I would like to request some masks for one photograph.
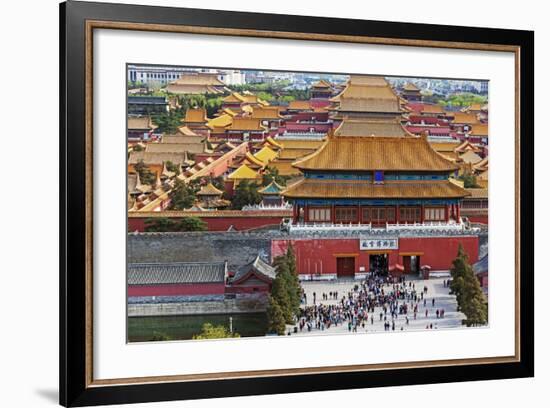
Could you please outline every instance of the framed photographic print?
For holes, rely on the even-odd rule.
[[[510,30],[79,2],[61,3],[61,140],[60,403],[66,406],[78,406],[522,377],[534,376],[533,277],[533,151],[533,32]]]

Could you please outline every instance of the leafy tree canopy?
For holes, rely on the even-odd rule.
[[[181,111],[177,110],[173,111],[165,112],[154,114],[152,116],[152,120],[154,124],[158,126],[157,131],[164,133],[172,134],[176,132],[180,126],[182,126],[181,120],[184,116]]]
[[[172,162],[171,161],[167,161],[165,164],[168,171],[173,172],[177,175],[176,176],[180,174],[180,170],[178,165],[176,165]]]
[[[268,333],[275,333],[279,335],[284,335],[286,327],[285,317],[281,307],[273,297],[274,296],[269,296],[267,311],[268,327]]]
[[[273,181],[282,186],[285,186],[287,181],[290,177],[288,176],[284,176],[280,175],[278,169],[276,168],[271,167],[267,166],[262,176],[262,186],[266,186],[268,185]]]
[[[467,172],[462,175],[458,177],[458,178],[464,182],[464,187],[467,188],[475,188],[479,187],[476,176],[470,172]]]
[[[298,277],[296,270],[296,260],[292,246],[289,246],[286,253],[276,258],[274,264],[276,271],[276,278],[272,281],[271,297],[280,309],[283,317],[286,324],[294,324],[296,316],[299,314],[302,289]],[[278,322],[269,320],[270,327],[276,327]]]
[[[237,338],[241,336],[237,333],[232,333],[225,327],[221,325],[215,326],[210,323],[203,324],[201,333],[193,336],[193,339],[208,339],[231,338]]]
[[[444,106],[463,107],[467,107],[473,104],[477,103],[484,104],[488,102],[487,96],[479,95],[471,93],[459,93],[448,96],[447,98],[438,100],[439,104]]]
[[[139,160],[134,166],[134,170],[138,173],[141,183],[149,185],[154,185],[156,181],[156,178],[154,174],[144,162],[143,160]]]
[[[176,210],[181,210],[189,208],[193,206],[196,199],[195,192],[192,187],[188,185],[182,180],[176,179],[174,188],[171,193],[171,200],[172,208]]]
[[[459,245],[457,257],[453,261],[451,271],[452,281],[450,285],[451,292],[456,295],[459,310],[465,314],[466,319],[462,322],[468,326],[486,325],[488,321],[488,311],[487,302],[479,283],[462,245]]]
[[[235,190],[234,196],[232,200],[232,208],[240,210],[244,207],[242,206],[259,204],[262,200],[262,196],[258,192],[258,186],[256,183],[252,183],[247,180],[244,180],[240,182]]]
[[[207,224],[198,217],[189,216],[177,220],[166,217],[151,218],[145,219],[145,232],[178,232],[201,231],[207,230]]]

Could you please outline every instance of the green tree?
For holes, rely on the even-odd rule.
[[[157,131],[164,133],[172,134],[176,132],[178,128],[182,125],[181,120],[183,117],[182,111],[174,110],[176,111],[165,112],[156,114],[152,116],[152,120],[154,124],[158,126]]]
[[[212,117],[218,112],[221,107],[223,103],[223,97],[210,97],[206,100],[205,105],[206,111],[208,117]]]
[[[472,270],[471,275],[468,274],[464,284],[463,291],[461,310],[466,316],[464,323],[469,327],[483,325],[487,324],[488,318],[488,309],[486,299],[482,291],[478,280]]]
[[[180,171],[179,166],[170,161],[166,161],[165,166],[166,164],[166,169],[171,172],[173,172],[177,175],[176,176],[180,174]]]
[[[223,176],[213,177],[209,175],[197,178],[190,181],[189,185],[197,192],[201,189],[201,187],[208,184],[208,183],[212,183],[218,190],[225,191],[225,184]]]
[[[294,323],[294,316],[293,309],[290,296],[289,295],[290,290],[287,284],[287,266],[284,262],[277,266],[276,271],[276,276],[272,283],[271,291],[271,295],[276,302],[280,307],[286,323],[290,324]]]
[[[446,98],[438,100],[438,104],[445,106],[450,106],[459,108],[462,107],[467,107],[475,103],[484,104],[488,102],[487,96],[483,95],[479,95],[471,93],[466,92],[464,93],[458,93],[451,95]]]
[[[186,209],[192,207],[196,199],[195,192],[192,187],[188,185],[183,181],[176,178],[175,184],[174,188],[171,193],[171,198],[172,208],[177,210],[181,210]]]
[[[207,224],[199,218],[191,216],[189,217],[184,217],[178,224],[178,231],[203,231],[207,230]]]
[[[154,174],[144,162],[143,160],[139,160],[134,166],[134,170],[138,173],[141,183],[153,186],[155,184],[156,178]]]
[[[178,221],[172,219],[167,217],[147,218],[144,223],[146,232],[178,232],[201,231],[207,230],[207,224],[199,218],[190,216],[191,217],[185,217]]]
[[[210,323],[203,324],[201,334],[193,335],[193,339],[208,339],[231,338],[239,338],[240,336],[239,334],[234,332],[232,333],[225,327],[223,325],[215,326]]]
[[[259,92],[258,91],[257,96],[258,98],[268,102],[272,101],[274,98],[273,94],[263,91]]]
[[[466,319],[462,322],[468,326],[483,325],[487,323],[488,319],[488,313],[487,304],[479,283],[462,245],[459,245],[457,257],[453,261],[451,271],[452,280],[450,286],[451,292],[456,295],[459,310],[465,314]]]
[[[144,223],[146,232],[171,232],[176,230],[176,222],[169,218],[165,217],[160,217],[158,218],[147,218]]]
[[[178,96],[178,102],[181,107],[181,111],[184,117],[186,111],[191,108],[205,108],[206,104],[206,99],[205,95],[189,95],[185,94],[187,95],[182,95]]]
[[[137,152],[144,151],[145,149],[142,145],[138,144],[136,144],[132,146],[132,151]]]
[[[259,204],[262,200],[262,196],[258,192],[258,186],[256,183],[252,183],[247,180],[244,180],[240,182],[235,190],[234,196],[232,200],[232,208],[240,210],[246,205],[250,205]]]
[[[287,104],[291,102],[296,100],[296,97],[291,95],[282,95],[277,99],[279,102]]]
[[[464,288],[464,279],[466,272],[466,268],[468,264],[468,257],[464,250],[463,246],[460,243],[458,250],[457,257],[453,260],[452,265],[450,272],[452,280],[450,286],[451,293],[455,294],[459,308],[460,308],[460,303],[461,298]]]
[[[464,187],[467,188],[475,188],[479,187],[477,183],[477,179],[475,175],[470,172],[465,172],[463,175],[459,176],[459,180],[462,180],[464,183]]]
[[[271,167],[267,166],[262,176],[262,185],[265,186],[269,185],[272,181],[274,181],[278,184],[282,186],[285,186],[287,181],[289,178],[288,176],[284,176],[280,175],[278,169],[276,168]]]
[[[151,341],[168,341],[172,340],[172,337],[169,336],[164,333],[155,331],[153,334],[153,335],[150,340]]]
[[[286,327],[285,322],[285,317],[283,312],[280,306],[277,302],[273,297],[274,296],[269,296],[267,309],[268,329],[268,333],[275,333],[279,335],[284,335]]]
[[[281,300],[272,292],[273,296],[278,300],[281,306],[289,307],[287,311],[284,307],[283,310],[287,319],[287,323],[292,324],[294,321],[294,317],[298,315],[300,310],[301,297],[302,289],[298,277],[296,269],[296,259],[294,253],[293,247],[289,245],[285,254],[275,258],[274,263],[277,273],[277,277],[284,281],[283,286],[286,291],[286,296]]]
[[[293,246],[289,244],[287,248],[286,257],[285,255],[288,269],[288,275],[287,279],[289,288],[289,292],[293,308],[293,312],[297,315],[299,314],[301,301],[302,292],[302,288],[298,277],[298,273],[296,267],[296,259],[294,251]]]

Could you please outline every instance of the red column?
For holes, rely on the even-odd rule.
[[[333,203],[331,206],[331,223],[335,223],[335,207]]]
[[[395,210],[395,222],[398,223],[400,222],[400,206],[398,205],[396,205]]]
[[[308,206],[306,203],[304,206],[304,223],[307,223],[309,221],[308,214]]]
[[[457,221],[461,220],[460,219],[460,205],[458,204],[456,204],[457,210]]]
[[[445,221],[448,222],[449,220],[449,205],[445,205]]]
[[[424,223],[424,205],[421,205],[421,212],[420,216],[421,215],[420,219],[422,224]]]
[[[297,210],[297,204],[293,204],[293,223],[296,223],[297,221],[297,217],[298,219],[297,215],[298,211]]]

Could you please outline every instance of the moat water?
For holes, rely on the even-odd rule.
[[[224,325],[229,331],[230,325],[230,317],[232,317],[232,323],[233,331],[243,337],[251,337],[264,336],[267,331],[267,317],[265,313],[249,313],[245,314],[237,314],[229,315],[225,314],[207,315],[181,316],[145,317],[134,317],[128,318],[128,342],[142,342],[151,341],[157,338],[161,337],[168,340],[187,340],[192,339],[194,335],[200,334],[203,324],[210,323],[215,326]]]

